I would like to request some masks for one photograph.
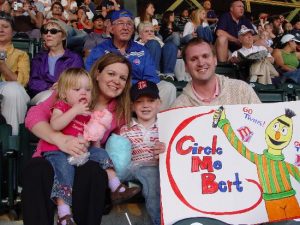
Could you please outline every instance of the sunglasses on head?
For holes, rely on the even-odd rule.
[[[59,32],[63,32],[60,30],[55,28],[47,29],[44,28],[41,30],[42,34],[48,34],[49,31],[50,33],[51,34],[57,34]]]

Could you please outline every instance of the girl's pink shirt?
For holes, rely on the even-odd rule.
[[[45,121],[45,122],[49,122],[51,115],[51,109],[57,99],[57,93],[53,92],[51,96],[43,102],[37,105],[30,108],[26,116],[25,121],[25,125],[30,131],[37,123]],[[108,138],[112,132],[118,133],[121,126],[125,124],[125,122],[123,118],[118,126],[117,122],[116,113],[117,102],[114,98],[108,105],[107,109],[111,112],[113,117],[112,121],[111,128],[106,131],[101,141],[101,145],[104,146]],[[33,157],[42,156],[38,153],[40,152],[40,148],[39,141],[36,151],[33,156]]]

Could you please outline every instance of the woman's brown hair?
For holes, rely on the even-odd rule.
[[[93,95],[98,96],[100,95],[97,78],[97,74],[102,72],[104,68],[112,64],[119,63],[125,64],[128,68],[129,73],[128,74],[128,78],[125,85],[123,92],[117,97],[116,96],[117,103],[116,114],[117,122],[119,125],[123,118],[125,119],[125,123],[128,124],[130,121],[131,116],[130,99],[130,93],[129,95],[131,84],[131,75],[132,71],[131,64],[124,56],[118,54],[112,53],[108,53],[97,60],[93,65],[91,69],[90,73],[93,78],[93,83],[94,91]],[[98,102],[94,102],[94,106]],[[96,99],[98,98],[94,98],[92,99]]]

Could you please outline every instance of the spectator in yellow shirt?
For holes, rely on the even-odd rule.
[[[25,115],[27,110],[27,104],[30,99],[26,92],[24,88],[28,82],[29,78],[29,72],[30,68],[29,57],[26,52],[14,48],[12,43],[13,29],[13,18],[8,14],[4,12],[0,12],[0,71],[1,77],[0,88],[0,92],[3,96],[3,99],[1,103],[1,113],[5,118],[7,123],[12,126],[12,130],[14,135],[18,135],[18,130],[19,124],[24,122]]]

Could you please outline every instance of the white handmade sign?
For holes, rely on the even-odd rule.
[[[160,177],[162,209],[162,224],[167,225],[173,224],[185,218],[200,217],[213,218],[231,224],[256,224],[269,221],[276,221],[300,218],[300,175],[299,171],[300,161],[300,101],[283,103],[248,105],[237,105],[190,107],[169,110],[158,115],[159,139],[167,145],[166,153],[160,155]]]

